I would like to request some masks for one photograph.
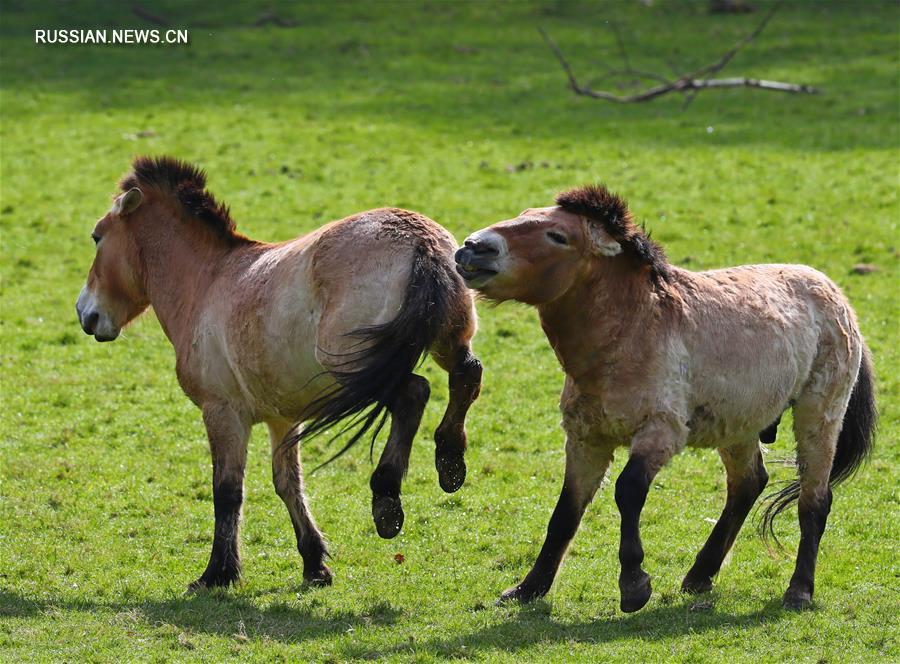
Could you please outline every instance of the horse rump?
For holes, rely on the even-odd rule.
[[[340,361],[329,372],[337,382],[313,400],[304,410],[298,421],[307,423],[286,439],[283,445],[292,446],[319,435],[345,419],[350,418],[329,440],[352,431],[351,437],[337,453],[315,468],[312,473],[339,457],[371,432],[370,457],[373,451],[376,437],[385,425],[394,396],[416,368],[438,336],[451,310],[451,300],[462,287],[446,259],[422,246],[417,246],[414,251],[409,281],[401,307],[393,320],[382,324],[367,326],[351,331],[346,335],[355,339],[350,352],[339,355]]]
[[[829,484],[832,488],[853,476],[870,454],[872,450],[877,426],[877,409],[875,397],[874,374],[869,349],[864,345],[859,371],[843,419],[829,476]],[[768,496],[764,499],[768,503],[763,513],[759,527],[760,533],[764,540],[771,538],[777,543],[773,524],[775,518],[800,497],[800,483],[798,479],[788,483],[783,489]]]

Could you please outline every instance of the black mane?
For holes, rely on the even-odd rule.
[[[199,167],[172,157],[164,156],[155,157],[139,156],[133,162],[132,171],[120,181],[119,186],[123,192],[135,187],[152,187],[174,196],[188,215],[204,222],[216,235],[230,242],[246,239],[236,232],[236,226],[226,205],[217,201],[206,189],[206,173]]]
[[[636,224],[625,200],[602,185],[598,184],[574,188],[556,195],[556,203],[564,210],[585,217],[591,221],[599,224],[604,231],[618,241],[625,255],[638,263],[649,267],[651,279],[656,285],[670,278],[669,264],[664,251],[660,245],[653,241],[643,227]]]

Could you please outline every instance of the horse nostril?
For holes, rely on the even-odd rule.
[[[95,312],[92,312],[85,318],[82,326],[86,334],[93,334],[97,324],[99,320],[99,313]]]
[[[467,247],[462,247],[455,252],[454,258],[455,262],[461,265],[471,252]]]
[[[476,255],[483,256],[495,256],[499,255],[499,250],[494,246],[492,242],[478,239],[474,240],[466,240],[464,245]]]

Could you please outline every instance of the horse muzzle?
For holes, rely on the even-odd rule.
[[[85,333],[94,337],[97,342],[113,341],[119,334],[119,328],[113,324],[109,316],[100,309],[96,296],[85,286],[82,290],[76,302],[76,310],[81,327]]]
[[[477,288],[485,284],[500,271],[500,261],[505,252],[505,244],[500,236],[491,232],[479,232],[467,238],[463,246],[455,253],[456,270],[469,288]]]

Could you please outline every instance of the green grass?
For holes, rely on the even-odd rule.
[[[0,18],[2,291],[2,414],[0,418],[0,661],[264,660],[439,659],[531,660],[883,662],[898,658],[898,367],[898,6],[894,3],[787,3],[758,41],[739,54],[725,73],[810,83],[825,90],[817,98],[732,90],[702,94],[686,112],[674,96],[646,105],[615,106],[573,96],[534,27],[545,26],[586,80],[619,57],[607,20],[620,23],[635,66],[663,71],[666,56],[686,67],[709,61],[755,25],[760,16],[708,16],[703,2],[525,3],[327,4],[277,8],[296,28],[250,27],[273,3],[153,4],[153,10],[192,30],[188,47],[37,47],[32,42],[35,27],[147,27],[123,6],[75,1],[51,5],[5,0]],[[529,206],[546,205],[561,188],[601,179],[626,196],[674,261],[694,269],[753,262],[804,262],[831,274],[854,303],[875,358],[882,418],[874,459],[837,494],[820,556],[814,610],[797,615],[780,609],[798,537],[794,511],[778,527],[789,553],[770,555],[748,526],[710,596],[697,603],[676,590],[722,506],[725,479],[714,451],[686,451],[658,476],[644,512],[644,541],[656,595],[638,615],[617,612],[617,514],[610,490],[601,491],[587,515],[548,601],[525,608],[492,606],[498,593],[524,575],[536,554],[563,475],[563,448],[556,401],[563,377],[531,310],[521,306],[482,307],[476,349],[487,367],[484,390],[470,417],[469,480],[459,494],[444,496],[436,485],[431,436],[446,402],[445,377],[430,360],[423,369],[434,388],[404,489],[407,523],[397,540],[381,541],[369,519],[368,458],[362,447],[307,479],[313,512],[332,543],[335,586],[305,591],[287,513],[271,488],[267,439],[260,429],[251,440],[243,534],[245,582],[231,592],[186,596],[183,589],[205,566],[212,529],[211,472],[200,417],[176,385],[173,351],[150,313],[114,344],[98,345],[79,332],[73,306],[92,257],[90,231],[134,153],[171,153],[207,167],[213,191],[230,204],[241,230],[259,239],[284,240],[356,211],[389,204],[418,209],[448,227],[458,238]],[[776,462],[793,454],[788,426],[767,458],[773,480],[788,479],[794,471]],[[303,450],[309,468],[331,452],[320,444]],[[861,261],[878,267],[871,275],[851,272]]]

